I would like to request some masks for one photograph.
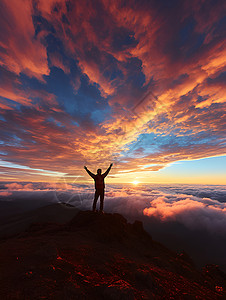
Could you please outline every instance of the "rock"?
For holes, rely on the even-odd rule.
[[[141,285],[145,286],[150,289],[154,288],[156,284],[154,279],[151,275],[147,270],[137,270],[135,273],[135,278],[137,283]]]
[[[103,298],[107,300],[133,300],[135,299],[132,287],[126,282],[122,280],[115,282],[104,289],[103,294]]]
[[[56,246],[55,246],[51,244],[45,244],[47,245],[42,245],[34,252],[34,256],[38,259],[47,261],[50,260],[56,260],[58,256],[58,252]]]

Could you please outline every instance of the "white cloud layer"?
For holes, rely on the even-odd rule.
[[[190,229],[203,229],[215,234],[226,234],[226,186],[186,186],[188,185],[176,186],[144,185],[135,187],[131,185],[108,185],[105,194],[105,210],[109,212],[117,212],[123,214],[132,219],[137,218],[143,218],[144,215],[165,222],[174,221],[182,224]],[[93,187],[88,185],[81,185],[62,183],[29,183],[6,183],[1,185],[1,190],[0,195],[3,199],[9,196],[15,201],[19,194],[23,193],[30,192],[30,198],[38,192],[42,192],[42,198],[45,197],[43,193],[52,191],[46,195],[46,200],[53,202],[64,202],[72,204],[81,209],[90,209],[92,205],[93,195]],[[209,197],[199,197],[196,195],[204,195]]]

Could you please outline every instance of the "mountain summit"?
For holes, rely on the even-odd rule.
[[[100,214],[89,211],[80,211],[72,220],[64,224],[54,223],[33,223],[28,230],[8,239],[2,239],[0,243],[1,268],[0,295],[1,299],[113,299],[216,299],[226,297],[225,289],[226,285],[226,275],[214,265],[207,266],[201,271],[197,270],[189,256],[185,253],[177,254],[169,250],[159,243],[153,241],[151,237],[143,228],[142,222],[136,221],[131,225],[121,214]]]

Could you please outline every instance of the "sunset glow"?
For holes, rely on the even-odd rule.
[[[131,183],[134,185],[138,185],[139,183],[139,181],[135,180]]]
[[[179,183],[226,184],[225,106],[226,92],[225,81],[226,77],[225,66],[224,28],[225,20],[221,1],[141,1],[117,1],[15,0],[1,0],[0,83],[0,180],[15,182],[56,182],[64,180],[67,182],[92,183],[82,166],[87,165],[93,173],[99,168],[105,170],[110,163],[114,164],[111,173],[107,179],[108,183]],[[139,181],[134,180],[138,175]]]

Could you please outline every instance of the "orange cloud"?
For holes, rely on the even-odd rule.
[[[39,36],[35,36],[35,31],[32,19],[33,8],[30,0],[13,0],[11,1],[3,0],[1,6],[1,11],[2,15],[0,23],[2,32],[5,34],[0,36],[2,37],[0,45],[2,50],[1,53],[1,58],[0,65],[3,66],[10,71],[17,74],[24,73],[30,77],[35,77],[40,80],[43,80],[43,75],[48,75],[49,73],[46,50],[40,40]]]
[[[70,69],[68,65],[67,65],[63,62],[62,58],[59,53],[52,53],[48,56],[50,56],[51,65],[61,69],[63,70],[65,74],[69,74],[70,73]]]
[[[10,192],[4,191],[0,191],[0,197],[7,197],[12,195],[12,193]]]
[[[8,90],[0,87],[0,96],[7,99],[12,100],[23,105],[31,105],[32,100],[25,97],[25,93],[24,93],[17,89],[18,90]]]
[[[23,185],[22,184],[14,183],[9,183],[11,184],[6,184],[5,187],[10,190],[19,190],[23,189]]]
[[[4,101],[0,99],[0,108],[4,110],[12,110],[13,108],[5,104]]]

